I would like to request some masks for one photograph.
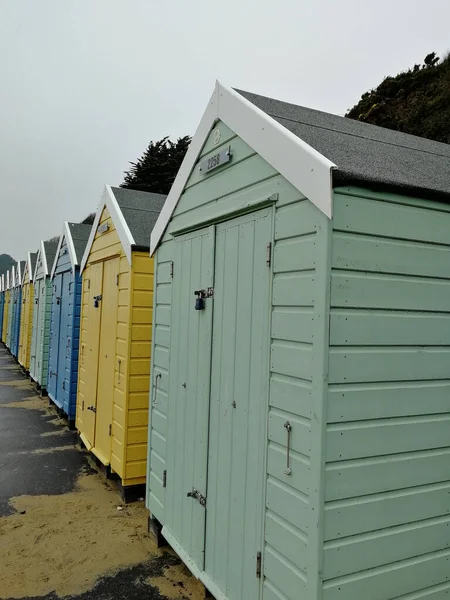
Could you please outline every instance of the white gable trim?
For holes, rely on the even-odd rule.
[[[235,91],[217,82],[216,86],[170,191],[162,210],[151,234],[150,253],[153,254],[162,238],[208,136],[215,123],[220,119],[230,128],[324,213],[328,218],[332,217],[332,193],[331,170],[337,166]]]
[[[86,266],[91,249],[98,227],[101,215],[106,205],[107,206],[121,243],[130,265],[132,262],[132,246],[136,244],[124,217],[110,186],[106,184],[101,201],[98,207],[97,212],[85,250],[81,263],[80,272],[82,272]]]
[[[61,247],[62,245],[62,238],[65,237],[68,248],[70,258],[72,266],[72,271],[75,275],[75,270],[78,265],[78,260],[75,249],[73,241],[72,234],[69,224],[66,220],[64,223],[64,235],[61,236]],[[55,264],[56,267],[56,261]]]
[[[4,292],[4,274],[2,274],[0,280],[0,292]]]
[[[16,264],[13,264],[12,267],[11,281],[10,282],[11,289],[14,289],[16,285]]]
[[[33,278],[34,274],[32,268],[31,252],[28,252],[27,256],[27,260],[28,270],[30,282],[33,282]]]
[[[60,250],[61,248],[64,236],[64,232],[59,238],[58,244],[55,257],[50,276],[50,279],[53,279],[56,268]]]

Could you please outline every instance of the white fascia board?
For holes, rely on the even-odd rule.
[[[186,183],[189,178],[212,127],[218,118],[218,104],[219,84],[217,81],[215,88],[200,122],[194,135],[164,204],[152,231],[150,238],[150,254],[152,256],[165,232]]]
[[[220,119],[230,128],[325,214],[328,218],[332,218],[332,191],[331,172],[336,165],[235,91],[217,82],[215,89],[164,205],[151,234],[150,253],[154,253],[167,227],[188,179],[198,159],[200,153],[214,124]]]
[[[86,265],[95,236],[98,228],[101,215],[105,207],[107,207],[125,253],[131,266],[132,260],[132,247],[135,243],[134,239],[117,202],[110,185],[106,185],[104,190],[90,234],[83,257],[81,262],[80,273],[82,273]]]
[[[106,184],[105,189],[105,197],[106,201],[105,203],[110,213],[120,240],[131,267],[132,259],[132,247],[135,243],[135,242],[127,223],[110,186]]]
[[[17,264],[16,281],[16,287],[20,287],[22,282],[21,262],[20,260],[19,260]]]
[[[3,292],[4,292],[4,274],[2,274],[0,280],[0,291]]]
[[[93,223],[85,250],[83,256],[81,263],[80,270],[81,274],[86,265],[90,252],[97,230],[103,209],[104,209],[104,204],[103,199],[99,204],[97,210],[95,218]]]
[[[29,276],[30,282],[32,282],[34,273],[32,271],[32,267],[31,252],[28,252],[27,257],[27,263]]]
[[[73,241],[72,234],[69,224],[66,220],[64,226],[64,233],[61,237],[61,246],[64,237],[65,237],[67,245],[72,266],[72,271],[75,275],[75,270],[78,265],[78,260],[75,249]],[[55,265],[56,267],[56,262]]]
[[[47,260],[44,243],[44,240],[41,240],[41,254],[43,265],[44,271],[44,275],[47,276],[48,276],[48,267]]]
[[[11,289],[14,289],[16,284],[16,264],[13,264],[12,267],[11,277],[10,281],[10,285]]]

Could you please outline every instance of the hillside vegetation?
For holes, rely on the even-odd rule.
[[[13,264],[16,262],[10,255],[6,254],[1,254],[0,257],[0,274],[6,273],[8,269],[11,269]]]
[[[360,100],[345,116],[349,118],[443,142],[450,143],[450,54],[440,61],[434,52],[426,56],[422,65],[415,64],[413,68],[401,73],[394,77],[386,77],[377,88],[363,94]]]

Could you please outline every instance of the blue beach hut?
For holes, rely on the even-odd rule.
[[[75,416],[77,388],[81,295],[81,278],[79,267],[91,230],[91,225],[64,222],[64,231],[60,238],[51,274],[51,308],[47,391],[50,398],[69,421],[69,426],[74,424]]]
[[[17,360],[19,348],[20,324],[22,301],[22,290],[23,276],[25,269],[25,261],[19,261],[16,266],[15,271],[15,275],[13,295],[14,300],[12,306],[13,313],[12,317],[11,340],[10,351]]]

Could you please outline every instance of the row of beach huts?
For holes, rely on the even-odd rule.
[[[106,186],[93,225],[65,223],[59,237],[23,251],[23,258],[0,281],[1,340],[77,431],[84,446],[120,480],[126,499],[145,486],[150,528],[160,542],[169,543],[217,600],[391,600],[399,598],[444,600],[450,591],[450,146],[217,85],[168,196]]]

